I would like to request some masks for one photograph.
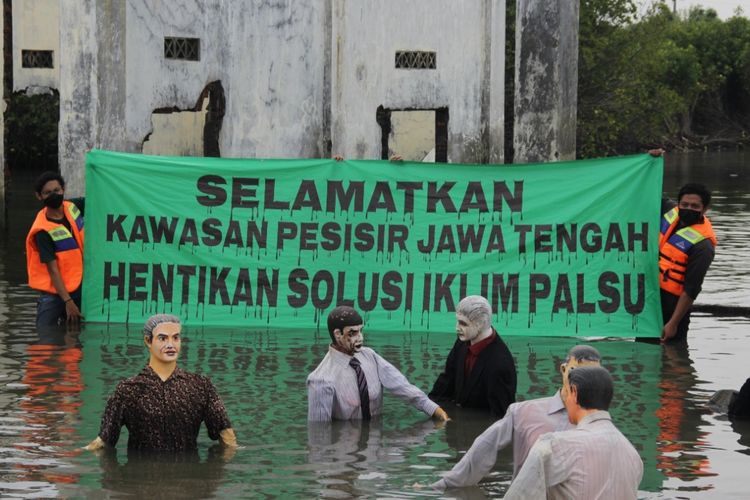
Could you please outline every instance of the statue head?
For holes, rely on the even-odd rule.
[[[456,332],[460,340],[471,342],[491,331],[491,320],[492,310],[490,305],[486,298],[478,295],[464,297],[459,303],[456,310]]]
[[[329,313],[327,321],[329,333],[333,344],[338,350],[350,355],[360,351],[363,345],[363,319],[354,308],[347,306],[337,306]]]

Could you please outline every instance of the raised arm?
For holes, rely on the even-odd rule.
[[[378,354],[373,351],[381,384],[387,389],[400,398],[406,401],[428,415],[433,416],[439,408],[438,404],[430,400],[428,396],[418,388],[411,384],[401,372]],[[437,417],[440,418],[442,414],[438,413]]]
[[[465,455],[444,477],[430,486],[438,490],[476,485],[482,478],[486,476],[495,464],[498,451],[506,447],[512,442],[513,434],[513,412],[510,408],[504,418],[496,422],[485,430],[481,435],[477,437]]]

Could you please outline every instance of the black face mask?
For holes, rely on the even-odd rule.
[[[62,205],[63,201],[63,194],[57,193],[53,193],[43,200],[43,204],[47,207],[54,209],[58,209]]]
[[[702,212],[690,209],[680,208],[679,211],[679,218],[682,223],[687,226],[699,223],[703,221],[703,217]]]

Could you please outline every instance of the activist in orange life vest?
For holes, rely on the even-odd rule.
[[[700,290],[706,273],[714,257],[717,240],[711,224],[705,214],[711,203],[711,194],[704,185],[690,183],[683,186],[679,191],[677,207],[663,201],[659,245],[659,280],[661,291],[661,302],[664,325],[661,337],[662,342],[686,341],[691,307]]]
[[[26,238],[26,251],[29,286],[34,289],[40,291],[37,307],[36,325],[38,329],[57,325],[65,321],[70,325],[78,325],[82,317],[80,310],[81,304],[81,288],[83,271],[84,211],[84,198],[64,201],[65,181],[59,173],[49,171],[41,174],[35,182],[35,195],[45,205],[38,213]]]

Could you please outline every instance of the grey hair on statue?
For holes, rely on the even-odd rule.
[[[492,309],[487,299],[478,295],[473,295],[464,297],[459,303],[456,312],[465,316],[473,323],[481,325],[485,329],[490,327],[491,323]]]
[[[172,323],[181,324],[180,320],[177,316],[169,314],[157,314],[151,316],[144,325],[143,332],[144,336],[150,339],[153,337],[153,331],[156,326],[163,323]]]

